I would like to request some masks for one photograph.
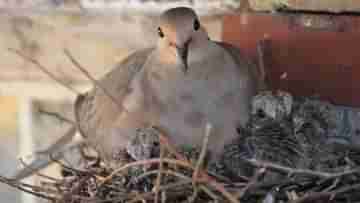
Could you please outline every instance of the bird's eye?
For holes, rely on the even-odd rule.
[[[200,26],[200,23],[198,19],[195,19],[194,23],[193,27],[194,25],[194,29],[195,31],[199,30]]]
[[[158,28],[158,35],[162,38],[165,36],[161,28],[159,26]]]

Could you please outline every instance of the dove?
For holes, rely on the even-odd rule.
[[[264,85],[263,71],[246,59],[238,48],[226,43],[212,41],[193,9],[186,7],[176,7],[165,11],[160,17],[157,29],[158,39],[155,47],[138,51],[132,54],[98,82],[112,95],[116,102],[110,99],[99,87],[77,100],[75,107],[80,129],[105,159],[111,161],[117,152],[123,150],[136,129],[149,125],[156,125],[165,130],[171,142],[176,145],[186,145],[197,146],[201,145],[205,130],[206,123],[211,123],[214,129],[208,145],[210,150],[217,158],[221,153],[224,146],[236,137],[236,127],[244,125],[249,119],[251,99]]]
[[[79,130],[88,142],[99,154],[103,161],[115,167],[119,160],[118,155],[126,151],[134,151],[126,148],[136,134],[138,129],[150,126],[157,126],[164,130],[170,142],[177,146],[184,145],[201,146],[206,124],[210,123],[213,129],[209,139],[209,144],[208,148],[215,159],[219,158],[225,145],[231,142],[237,135],[237,128],[245,125],[249,119],[252,96],[265,87],[265,71],[252,63],[244,57],[239,49],[228,43],[214,41],[209,38],[208,34],[194,10],[187,7],[175,7],[165,11],[159,16],[158,27],[153,29],[158,35],[156,46],[136,51],[119,63],[108,73],[98,81],[98,85],[88,92],[78,96],[74,105],[75,115]],[[152,143],[150,137],[148,142]]]

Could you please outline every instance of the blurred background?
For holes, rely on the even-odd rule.
[[[51,79],[32,64],[9,50],[15,49],[37,60],[56,76],[82,93],[91,88],[91,83],[71,63],[64,55],[63,48],[68,49],[72,54],[95,78],[99,78],[110,70],[118,62],[135,50],[151,46],[155,43],[157,36],[156,17],[167,8],[178,6],[189,6],[194,8],[198,13],[211,38],[215,40],[225,40],[243,48],[246,55],[256,58],[256,44],[259,39],[267,38],[273,40],[270,49],[271,54],[265,56],[273,89],[284,89],[299,96],[317,95],[332,102],[343,105],[360,106],[359,86],[360,74],[358,67],[360,62],[356,45],[360,42],[359,32],[360,22],[358,14],[360,10],[360,0],[320,0],[314,1],[296,0],[79,0],[0,0],[0,150],[0,175],[11,176],[21,165],[19,158],[29,160],[36,151],[43,150],[61,136],[70,126],[45,112],[56,112],[70,119],[74,119],[72,106],[76,95]],[[33,203],[41,201],[0,183],[0,201],[11,203]],[[54,177],[60,175],[55,164],[44,171]],[[282,9],[296,12],[283,14],[273,14]],[[33,184],[39,181],[36,177],[25,180]],[[246,13],[250,11],[256,11],[255,15]],[[343,12],[353,15],[338,15]],[[359,127],[357,123],[353,125]]]

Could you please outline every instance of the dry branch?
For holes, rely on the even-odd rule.
[[[65,49],[64,52],[64,53],[69,59],[75,67],[79,69],[94,85],[95,86],[99,88],[119,109],[119,110],[121,113],[124,109],[127,113],[129,111],[123,106],[121,102],[117,101],[115,97],[104,87],[93,77],[91,75],[77,60],[73,57],[69,50]]]
[[[70,91],[77,95],[80,95],[81,93],[75,89],[58,78],[52,73],[44,66],[38,61],[37,60],[30,57],[24,54],[20,51],[15,49],[9,48],[8,49],[9,51],[13,53],[14,53],[19,56],[25,60],[30,62],[36,66],[40,70],[52,79],[61,85],[66,88]]]

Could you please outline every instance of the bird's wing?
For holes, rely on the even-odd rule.
[[[242,68],[242,71],[246,71],[249,72],[252,77],[254,77],[254,81],[256,81],[256,86],[257,90],[262,90],[267,88],[267,86],[265,80],[265,70],[262,70],[262,67],[258,66],[257,66],[244,56],[240,49],[228,43],[222,42],[215,42],[224,49],[233,57],[236,62],[238,66]]]
[[[98,81],[102,88],[105,88],[114,100],[112,100],[100,87],[96,87],[84,95],[79,96],[76,100],[74,108],[75,114],[79,129],[83,136],[87,137],[92,136],[96,136],[97,132],[102,129],[107,129],[107,127],[111,127],[112,123],[120,113],[124,110],[121,105],[126,95],[130,92],[129,85],[137,73],[139,73],[149,55],[153,50],[153,48],[148,48],[133,53],[121,62],[111,71]]]
[[[106,128],[106,125],[110,125],[112,120],[122,111],[121,106],[115,104],[100,88],[96,87],[95,88],[83,95],[79,95],[75,102],[75,112],[78,128],[84,137],[93,136],[97,132],[94,126],[97,128]],[[133,53],[121,62],[111,71],[104,76],[99,82],[104,89],[115,99],[118,104],[121,104],[121,102],[128,92],[128,85],[134,77],[142,68],[148,56],[153,49],[149,48]],[[26,167],[16,172],[12,178],[19,180],[30,176],[51,164],[52,160],[49,155],[53,155],[55,159],[61,159],[63,156],[63,152],[67,150],[67,145],[71,142],[75,133],[75,129],[73,126],[67,133],[47,149],[37,155],[37,157]]]

